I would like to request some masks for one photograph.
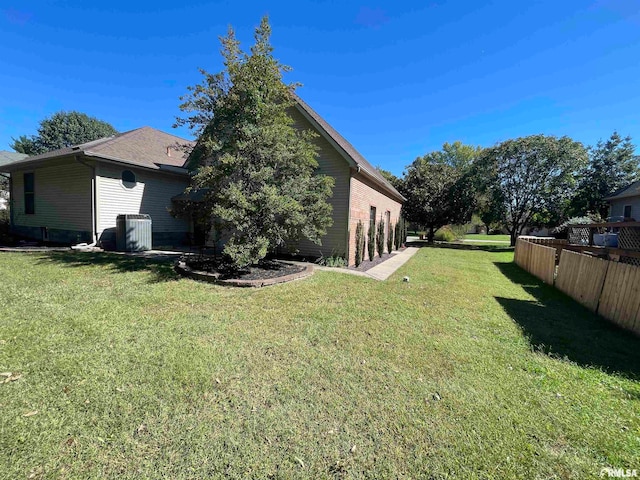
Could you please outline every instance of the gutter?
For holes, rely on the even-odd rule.
[[[97,232],[97,214],[96,216],[97,208],[96,181],[96,171],[95,166],[90,165],[83,161],[79,155],[75,155],[74,157],[77,162],[92,170],[91,189],[91,197],[92,199],[91,204],[92,226],[92,237],[93,241],[90,246],[94,246],[98,243]]]

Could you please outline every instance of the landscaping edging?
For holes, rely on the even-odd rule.
[[[304,278],[310,276],[314,273],[314,267],[311,265],[304,266],[302,271],[291,274],[273,278],[263,279],[244,280],[240,279],[220,279],[218,273],[213,273],[200,270],[195,270],[191,268],[183,261],[178,261],[174,267],[177,273],[183,276],[196,280],[228,286],[243,287],[252,287],[257,288],[287,282]]]

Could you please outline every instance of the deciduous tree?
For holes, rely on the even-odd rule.
[[[41,121],[36,135],[29,136],[23,135],[14,140],[10,147],[17,152],[29,155],[38,155],[46,152],[76,145],[111,136],[118,133],[113,126],[108,123],[80,112],[74,111],[67,112],[61,111]]]
[[[567,137],[558,138],[553,136],[535,135],[506,141],[483,151],[474,169],[475,179],[482,179],[482,189],[489,202],[488,212],[501,212],[505,215],[504,223],[511,236],[511,245],[515,245],[516,238],[536,215],[547,215],[566,207],[568,201],[574,193],[577,180],[577,174],[586,164],[587,156],[586,151],[582,144]]]
[[[452,223],[465,223],[470,219],[475,207],[475,191],[469,175],[458,168],[438,160],[438,155],[429,154],[418,158],[407,168],[401,187],[401,193],[408,199],[403,206],[403,216],[407,221],[412,222],[428,230],[428,241],[433,242],[435,231],[442,226]]]

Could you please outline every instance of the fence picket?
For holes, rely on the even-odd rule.
[[[622,327],[640,334],[640,267],[602,259],[564,249],[560,250],[563,243],[553,239],[534,239],[520,236],[517,241],[514,260],[519,266],[545,282],[551,284],[589,309]],[[555,276],[556,250],[560,258],[557,274]]]

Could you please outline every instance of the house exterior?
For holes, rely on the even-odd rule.
[[[0,167],[0,171],[11,173],[11,226],[14,233],[28,238],[61,243],[97,242],[109,247],[115,244],[116,217],[120,214],[150,214],[152,221],[154,246],[182,245],[193,230],[192,222],[172,217],[169,212],[173,199],[178,200],[191,180],[185,167],[186,157],[176,146],[191,143],[183,139],[146,127],[122,134],[29,158]],[[347,259],[351,266],[355,260],[355,232],[358,221],[362,221],[366,229],[372,220],[396,224],[404,198],[356,149],[301,99],[296,96],[296,103],[290,112],[297,128],[314,130],[319,134],[315,141],[319,149],[318,172],[335,178],[333,197],[329,200],[333,208],[333,224],[322,239],[322,246],[306,240],[293,246],[299,255],[310,257],[338,255]]]
[[[612,217],[624,217],[627,219],[631,219],[640,220],[640,181],[637,181],[620,190],[612,195],[605,198],[608,202],[610,206],[610,211],[609,215]]]
[[[0,167],[7,164],[26,158],[28,156],[25,154],[8,151],[0,151]],[[8,200],[9,192],[7,191],[0,190],[0,210],[6,210],[8,204]],[[10,174],[6,173],[0,173],[0,176],[4,176],[8,179]],[[4,180],[4,178],[0,178],[0,180]]]
[[[115,244],[116,215],[145,213],[151,215],[154,246],[183,244],[191,227],[187,220],[173,218],[169,212],[171,197],[183,191],[189,183],[188,172],[182,166],[185,161],[184,154],[176,145],[185,144],[185,140],[148,127],[144,127],[115,136],[50,152],[1,166],[0,170],[11,174],[11,232],[27,238],[59,243],[97,242],[109,247]]]
[[[297,128],[315,130],[319,135],[315,141],[319,148],[319,173],[331,176],[336,180],[331,201],[333,208],[333,225],[328,230],[320,246],[308,241],[302,241],[297,247],[301,255],[316,256],[340,255],[347,259],[349,265],[355,264],[355,231],[359,220],[365,225],[365,235],[371,220],[396,224],[400,217],[401,208],[405,198],[341,135],[325,120],[300,98],[294,95],[296,102],[294,109],[288,113],[294,120]]]

